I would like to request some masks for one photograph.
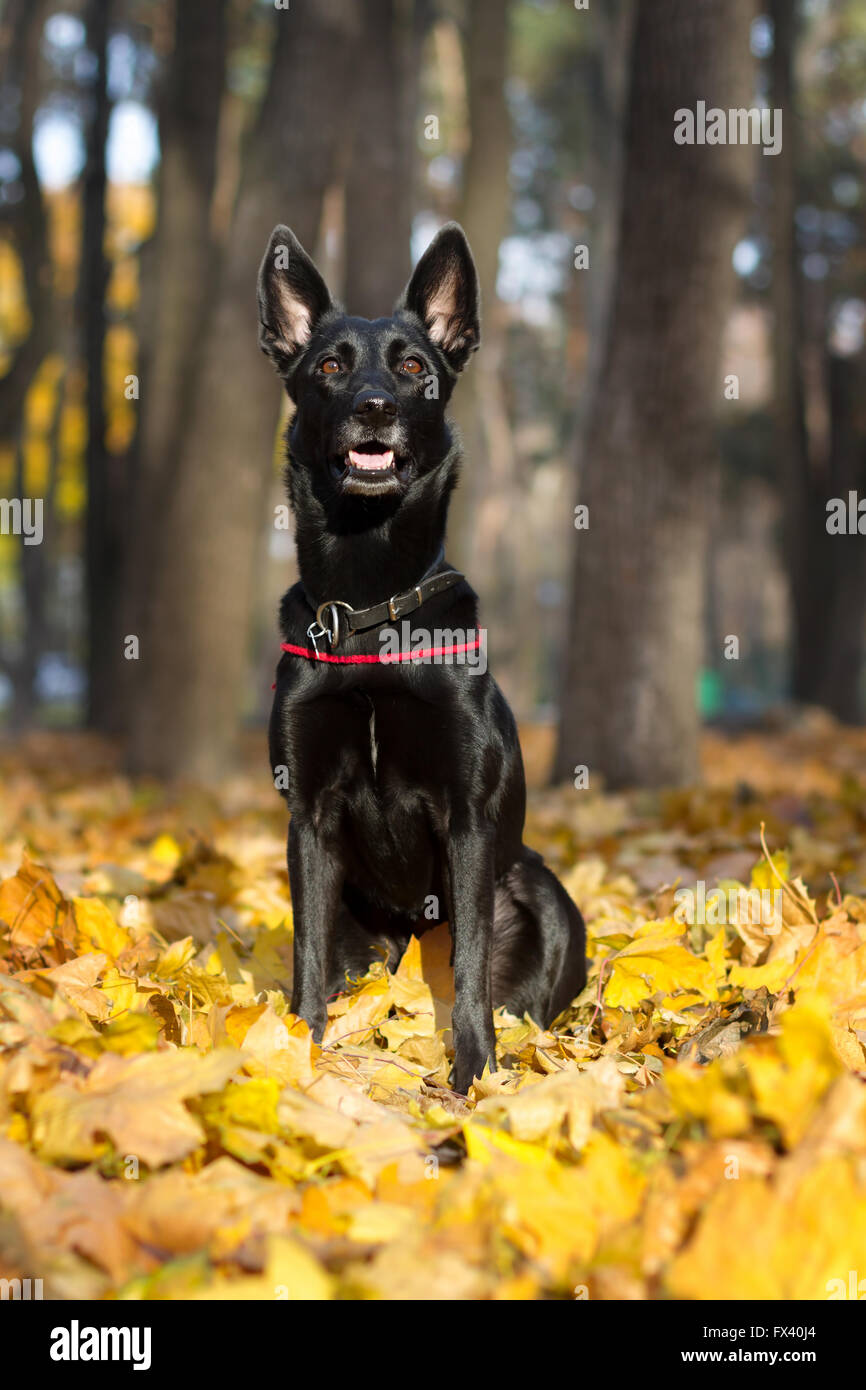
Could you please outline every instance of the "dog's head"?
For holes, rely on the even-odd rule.
[[[258,285],[261,348],[271,357],[297,409],[289,438],[293,463],[315,473],[315,491],[321,496],[399,496],[443,464],[452,443],[444,414],[455,380],[480,341],[477,274],[464,233],[455,223],[442,228],[421,258],[391,316],[371,321],[346,315],[334,301],[316,267],[287,226],[276,226],[262,263]]]

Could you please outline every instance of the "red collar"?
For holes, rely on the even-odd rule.
[[[315,648],[308,648],[281,642],[281,650],[289,654],[315,660],[338,664],[392,664],[409,661],[424,660],[478,650],[482,645],[485,635],[484,630],[480,630],[476,639],[472,642],[447,646],[380,654],[343,656],[316,652]]]

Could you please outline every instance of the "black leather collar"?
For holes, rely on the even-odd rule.
[[[418,584],[379,603],[362,609],[356,609],[342,600],[326,600],[317,606],[308,600],[311,607],[315,607],[316,617],[307,630],[307,635],[316,651],[318,642],[326,639],[331,650],[336,650],[344,639],[354,633],[383,626],[389,622],[393,622],[415,611],[429,598],[452,587],[465,577],[455,570],[432,573],[444,558],[444,549],[440,549],[436,558]]]

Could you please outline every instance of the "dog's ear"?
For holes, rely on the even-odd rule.
[[[421,320],[431,341],[438,346],[455,371],[460,371],[480,343],[479,292],[477,273],[465,234],[457,223],[448,223],[438,233],[420,259],[397,306],[415,313]]]
[[[257,291],[260,323],[259,339],[262,350],[269,355],[280,372],[285,372],[295,356],[307,343],[318,320],[332,305],[330,294],[317,268],[290,229],[279,224],[274,230],[260,268]]]

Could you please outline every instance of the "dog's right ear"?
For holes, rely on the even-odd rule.
[[[262,350],[270,356],[279,372],[285,373],[295,357],[308,341],[317,322],[332,305],[330,294],[317,268],[290,229],[281,223],[274,230],[260,268],[257,289],[260,324],[259,342]]]

